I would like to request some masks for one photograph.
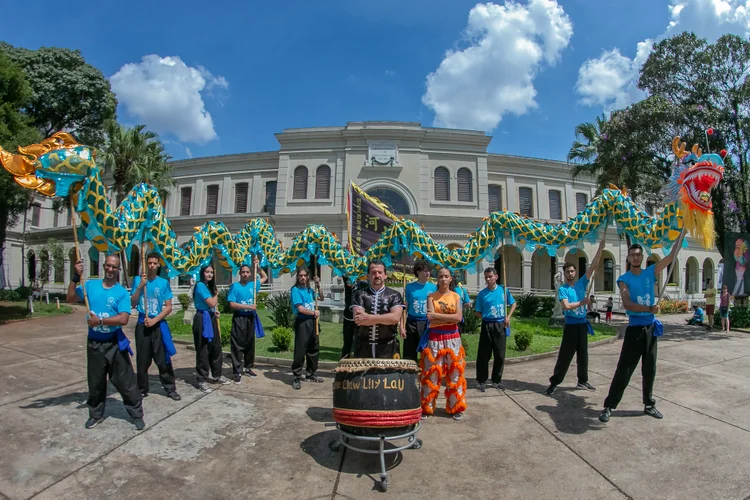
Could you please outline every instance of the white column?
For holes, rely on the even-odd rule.
[[[506,197],[507,195],[507,201],[506,210],[513,212],[519,212],[520,209],[517,190],[514,177],[509,176],[506,180],[507,189]]]
[[[476,177],[477,193],[476,200],[478,210],[483,213],[489,213],[488,194],[488,183],[489,185],[488,176],[487,159],[486,155],[481,157],[477,158],[477,173]]]
[[[193,196],[191,202],[192,205],[191,210],[191,215],[205,215],[203,180],[201,179],[197,179],[193,192]]]
[[[234,213],[234,207],[232,202],[234,192],[234,188],[231,176],[224,176],[223,182],[220,186],[220,190],[221,202],[219,212],[219,214],[229,214]]]
[[[524,258],[523,262],[522,277],[522,284],[524,292],[529,292],[531,288],[532,274],[532,261],[530,257],[528,258]]]
[[[544,220],[550,218],[549,209],[549,199],[545,185],[543,180],[537,180],[536,183],[536,214],[538,214],[538,218]]]

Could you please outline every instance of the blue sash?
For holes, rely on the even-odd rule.
[[[176,355],[176,348],[173,342],[172,336],[167,321],[161,320],[159,324],[162,340],[165,351],[165,356],[166,364],[171,364],[171,357]],[[138,319],[138,324],[143,324],[145,319],[145,315],[139,312]]]
[[[261,322],[257,313],[253,316],[255,316],[254,320],[255,326],[255,332],[256,338],[261,338],[265,337],[265,333]]]
[[[654,326],[653,335],[655,337],[659,337],[663,335],[663,324],[657,319],[655,319],[653,325]]]
[[[203,329],[202,336],[208,340],[212,340],[214,337],[214,333],[212,321],[214,314],[211,310],[202,310],[198,311],[202,317],[202,321]]]
[[[587,319],[586,322],[586,323],[588,335],[592,336],[595,335],[595,332],[592,325],[591,324]]]
[[[117,333],[117,337],[118,347],[120,351],[127,351],[132,357],[134,353],[130,347],[130,341],[125,335],[122,329],[118,329],[116,333]]]
[[[427,347],[429,339],[429,320],[427,320],[427,323],[425,329],[422,334],[418,345],[417,352],[419,353],[425,349]]]

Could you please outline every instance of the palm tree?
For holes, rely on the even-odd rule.
[[[575,140],[568,153],[567,157],[568,163],[574,163],[571,169],[571,174],[574,179],[584,173],[596,178],[602,173],[603,167],[598,161],[599,151],[603,141],[607,140],[606,134],[602,134],[602,130],[608,121],[603,114],[596,118],[595,122],[587,122],[577,125],[575,129]]]
[[[100,153],[105,174],[111,175],[113,182],[111,187],[115,190],[117,206],[121,203],[125,196],[133,187],[142,182],[148,182],[159,191],[161,198],[165,200],[168,193],[168,188],[174,185],[171,166],[168,162],[171,158],[156,134],[146,129],[145,125],[138,125],[131,128],[120,124],[113,120],[105,124],[106,138],[106,144]],[[127,258],[121,251],[121,259],[124,264],[123,268],[127,270]],[[127,271],[124,275],[125,284],[128,284]]]

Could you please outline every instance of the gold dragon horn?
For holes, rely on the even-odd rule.
[[[702,151],[698,144],[694,144],[692,151],[695,156],[699,158],[702,156]]]
[[[673,138],[672,145],[673,150],[677,158],[681,159],[688,155],[688,153],[686,150],[686,142],[680,142],[680,138],[681,137],[677,136]]]

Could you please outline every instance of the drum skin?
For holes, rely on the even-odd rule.
[[[336,371],[333,387],[333,410],[334,418],[344,431],[358,435],[377,435],[385,432],[391,436],[410,431],[421,418],[421,409],[419,369],[415,362],[408,360],[399,360],[357,359],[341,360]]]

